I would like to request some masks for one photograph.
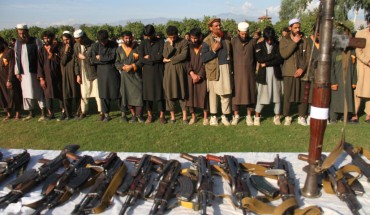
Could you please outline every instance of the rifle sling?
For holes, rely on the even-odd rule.
[[[127,173],[127,169],[126,165],[122,162],[122,166],[118,169],[111,181],[104,194],[101,199],[100,204],[96,207],[92,209],[92,211],[94,214],[103,212],[108,206],[110,204],[111,200],[111,199],[122,182]]]
[[[333,151],[331,152],[330,153],[327,157],[323,162],[322,166],[320,167],[318,166],[316,170],[316,172],[321,173],[326,170],[333,166],[335,162],[343,150],[345,141],[344,129],[342,129],[342,135],[340,140],[337,144]]]
[[[345,165],[336,171],[335,176],[335,180],[336,182],[340,180],[344,177],[345,173],[354,172],[356,172],[358,175],[352,178],[346,178],[348,184],[350,185],[361,175],[361,171],[357,166],[353,165]],[[331,184],[333,183],[328,177],[324,177],[322,181],[325,192],[329,194],[336,194],[336,190],[334,190],[335,185]]]
[[[370,159],[370,151],[361,147],[358,146],[353,148],[353,153],[356,154],[361,154],[365,156],[369,161]]]

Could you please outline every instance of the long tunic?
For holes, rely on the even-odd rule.
[[[114,66],[116,55],[116,46],[113,41],[108,41],[106,47],[99,43],[95,43],[92,48],[92,56],[93,63],[97,65],[97,75],[99,90],[99,97],[103,99],[116,99],[120,98],[120,75],[118,71]],[[100,60],[96,59],[97,54],[100,56]]]
[[[21,53],[15,58],[20,58],[19,64],[16,61],[15,68],[15,75],[21,75],[22,77],[21,85],[23,98],[26,99],[35,99],[42,100],[44,97],[43,91],[37,78],[37,68],[35,72],[30,71],[30,64],[33,64],[29,60],[29,56],[32,55],[37,59],[38,53],[38,49],[42,48],[41,46],[42,42],[35,38],[34,44],[22,44],[16,41],[15,50],[21,49]],[[38,60],[35,65],[36,69],[38,65]],[[29,50],[36,53],[29,53],[28,54]],[[27,48],[33,46],[33,48]],[[20,47],[17,46],[22,46]]]
[[[117,48],[115,67],[120,71],[121,75],[121,84],[120,91],[122,99],[121,104],[122,107],[127,107],[128,105],[135,106],[143,106],[142,91],[142,77],[140,65],[139,60],[138,47],[135,43],[131,49],[131,47],[127,47],[123,44]],[[128,72],[122,70],[123,65],[133,65],[134,68]],[[127,51],[124,50],[124,46]]]
[[[70,46],[66,53],[65,51],[65,47],[62,48],[60,52],[61,60],[62,85],[63,93],[63,99],[80,98],[81,96],[79,83],[78,85],[77,81],[77,77],[75,76],[79,75],[79,71],[75,69],[75,65],[77,62],[76,56],[74,54],[73,46]]]
[[[370,60],[370,32],[369,28],[364,28],[366,29],[361,30],[356,33],[356,38],[365,38],[367,42],[365,48],[361,49],[360,48],[356,49],[356,56],[358,60],[357,67],[357,75],[356,96],[366,98],[370,98],[370,67],[367,65]]]
[[[143,87],[143,100],[150,101],[158,101],[164,99],[163,86],[164,67],[163,60],[163,55],[164,41],[161,39],[156,39],[152,40],[146,39],[142,41],[142,43],[139,48],[139,60],[143,65],[142,69]],[[149,54],[149,60],[143,57]]]
[[[74,65],[76,66],[75,70],[79,72],[81,77],[82,84],[80,85],[81,89],[81,97],[84,98],[97,97],[99,98],[97,78],[96,69],[96,65],[92,65],[91,62],[91,45],[94,43],[91,41],[89,41],[88,44],[84,45],[77,43],[74,46],[75,58],[77,59],[77,63]],[[78,58],[78,54],[81,54],[85,56],[85,59],[82,60]]]
[[[338,90],[332,90],[331,93],[330,111],[337,113],[344,113],[344,91],[345,91],[347,102],[348,112],[353,114],[354,110],[354,98],[352,85],[355,85],[357,81],[356,71],[355,66],[352,62],[351,54],[355,54],[352,51],[344,52],[337,50],[335,50],[332,54],[331,84],[333,85],[338,84]],[[344,66],[348,67],[344,78]],[[346,85],[344,85],[343,80],[345,77]]]
[[[282,86],[281,79],[282,81],[282,76],[280,67],[283,61],[279,53],[279,43],[277,42],[273,43],[270,45],[263,41],[257,44],[256,57],[258,62],[262,64],[262,63],[266,64],[266,67],[260,67],[258,73],[257,79],[258,85],[258,95],[257,99],[260,104],[270,104],[271,102],[276,103],[281,103]]]
[[[4,51],[0,58],[0,107],[9,109],[14,108],[18,111],[22,109],[22,93],[20,83],[18,79],[14,75],[14,68],[15,62],[14,51],[11,49],[9,49]],[[8,80],[12,83],[12,87],[10,90],[6,86]]]
[[[205,70],[201,57],[201,46],[197,53],[194,48],[190,45],[189,51],[190,55],[190,59],[188,63],[187,62],[188,82],[188,86],[189,96],[186,102],[186,106],[190,107],[194,107],[204,109],[209,107],[207,107],[208,101],[207,84]],[[196,83],[193,83],[193,81],[190,75],[191,70],[192,71],[197,75],[201,77],[200,81]]]
[[[43,48],[39,50],[38,63],[39,61],[38,68],[38,72],[37,77],[40,78],[44,78],[46,83],[46,89],[44,89],[44,94],[46,99],[63,99],[62,86],[62,78],[60,62],[60,44],[59,44],[54,47],[51,49],[52,55],[51,59],[48,59],[48,55],[47,51]]]
[[[234,80],[234,94],[232,100],[233,105],[248,105],[256,103],[256,79],[255,75],[256,65],[255,48],[257,40],[255,39],[251,39],[246,43],[242,43],[239,37],[236,37],[231,40],[232,50],[233,50]]]
[[[166,99],[170,100],[171,99],[185,99],[188,97],[187,82],[187,73],[186,62],[188,55],[188,42],[183,39],[179,38],[175,41],[174,41],[172,47],[169,42],[165,42],[163,53],[163,57],[172,60],[165,64],[164,77],[163,82],[163,86],[165,94]]]

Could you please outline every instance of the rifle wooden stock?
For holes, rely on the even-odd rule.
[[[151,156],[150,161],[156,164],[161,165],[165,165],[168,161],[159,157],[155,156]]]
[[[180,157],[185,159],[189,161],[194,163],[195,162],[196,162],[197,157],[191,155],[187,153],[182,153],[181,152]]]
[[[136,157],[135,157],[130,156],[126,158],[126,161],[135,163],[139,163],[141,159]]]
[[[214,161],[219,163],[219,162],[223,163],[224,162],[224,158],[220,156],[210,155],[212,154],[207,154],[206,157],[207,160]]]
[[[260,162],[260,161],[255,164],[268,168],[273,168],[274,166],[274,162]]]

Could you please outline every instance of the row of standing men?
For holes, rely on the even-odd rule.
[[[127,121],[127,108],[131,113],[130,122],[144,122],[142,115],[144,105],[148,113],[145,123],[154,122],[153,109],[155,104],[159,112],[159,120],[162,124],[167,122],[164,114],[165,110],[170,111],[170,122],[175,123],[175,103],[179,102],[182,112],[182,120],[184,124],[192,124],[196,122],[195,108],[199,108],[204,112],[203,125],[218,125],[218,98],[221,102],[221,122],[225,125],[236,125],[240,121],[239,110],[243,105],[247,107],[246,124],[251,125],[260,125],[261,111],[266,104],[275,103],[273,123],[280,125],[282,82],[284,82],[284,107],[285,125],[290,125],[292,119],[290,111],[291,103],[298,103],[299,116],[298,124],[307,125],[305,118],[309,101],[306,88],[309,82],[308,59],[311,41],[300,34],[300,19],[292,19],[289,23],[291,32],[278,43],[274,29],[270,27],[264,29],[262,42],[248,36],[249,25],[245,22],[238,23],[238,36],[230,40],[223,35],[220,18],[213,18],[208,23],[211,34],[203,39],[200,29],[195,28],[190,31],[190,41],[178,37],[178,30],[174,25],[166,28],[167,38],[166,42],[156,36],[154,27],[150,25],[144,26],[144,39],[140,45],[134,42],[132,33],[126,30],[122,35],[122,44],[118,46],[115,42],[108,39],[108,31],[102,30],[97,33],[98,42],[93,42],[80,30],[76,30],[73,34],[67,31],[62,34],[63,44],[53,42],[55,35],[47,31],[42,34],[42,42],[28,35],[27,25],[21,24],[17,25],[18,38],[14,50],[2,50],[2,68],[6,75],[6,90],[11,89],[13,98],[3,104],[11,118],[9,110],[12,106],[19,112],[23,101],[23,109],[30,112],[25,120],[33,118],[34,103],[37,101],[42,111],[40,121],[54,118],[53,100],[58,100],[63,111],[60,120],[70,119],[73,115],[72,104],[75,99],[75,118],[81,119],[85,117],[88,107],[88,98],[95,96],[101,121],[110,121],[111,100],[117,100],[122,113],[121,120]],[[188,121],[188,109],[192,118]],[[228,116],[233,110],[231,122]],[[259,63],[257,75],[256,74],[256,64]],[[253,120],[252,113],[254,109],[256,113]]]

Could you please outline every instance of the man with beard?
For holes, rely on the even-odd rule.
[[[206,76],[204,66],[201,60],[201,54],[200,50],[202,49],[202,31],[198,28],[193,28],[190,32],[190,48],[189,46],[190,59],[187,66],[188,76],[188,84],[189,96],[187,100],[186,105],[188,107],[192,117],[190,121],[189,120],[189,125],[194,124],[196,120],[195,108],[199,108],[202,109],[204,114],[203,125],[209,125],[208,114],[208,98]]]
[[[232,57],[230,40],[226,38],[224,34],[221,30],[221,20],[218,18],[212,18],[207,23],[211,32],[204,40],[202,46],[201,55],[202,61],[205,65],[206,76],[208,83],[210,112],[211,116],[210,123],[211,126],[218,126],[218,121],[216,116],[218,108],[217,96],[220,96],[222,112],[221,121],[225,126],[229,126],[230,123],[226,115],[231,114],[231,105],[230,96],[232,92],[231,81],[231,67]]]
[[[60,57],[61,43],[53,43],[55,36],[55,34],[49,31],[44,31],[42,34],[43,44],[44,42],[43,48],[39,49],[38,67],[38,71],[37,76],[40,82],[40,85],[44,92],[46,102],[46,106],[48,111],[48,120],[55,118],[54,114],[53,101],[55,99],[58,101],[60,109],[62,110],[62,116],[64,113],[62,83],[61,65],[60,62],[61,61]]]
[[[77,63],[75,63],[75,69],[76,73],[80,74],[80,78],[79,82],[81,87],[81,93],[80,112],[78,118],[76,115],[75,119],[81,119],[85,118],[88,110],[89,98],[95,98],[98,112],[101,114],[99,120],[103,120],[104,116],[101,111],[101,101],[99,97],[97,75],[96,66],[92,64],[91,57],[91,49],[94,42],[88,38],[86,34],[80,29],[79,29],[74,32],[74,37],[76,42],[74,45],[74,50],[75,58],[77,59]]]
[[[139,61],[138,46],[136,42],[133,42],[133,37],[132,32],[128,31],[124,31],[122,34],[122,39],[123,43],[117,48],[116,55],[116,60],[115,64],[116,68],[120,71],[121,75],[121,85],[120,89],[121,95],[121,109],[122,113],[121,120],[123,121],[127,121],[125,114],[126,107],[128,107],[132,115],[130,123],[137,121],[140,123],[144,122],[142,115],[143,100],[142,99],[142,77],[140,65]]]
[[[38,62],[38,50],[42,48],[42,42],[38,39],[34,37],[30,37],[28,27],[26,24],[17,24],[17,30],[18,38],[16,41],[14,51],[15,49],[15,69],[14,71],[17,78],[21,83],[23,99],[23,106],[24,110],[29,111],[28,116],[23,120],[31,120],[34,116],[34,103],[36,99],[41,110],[41,118],[40,116],[39,121],[45,120],[46,114],[45,104],[43,92],[40,86],[40,84],[37,78]]]
[[[78,70],[75,70],[75,65],[77,62],[76,55],[75,57],[73,46],[74,48],[74,42],[72,35],[69,31],[64,31],[62,36],[63,46],[60,53],[61,59],[62,84],[65,114],[61,115],[60,120],[67,120],[71,119],[73,115],[72,110],[72,106],[73,100],[75,100],[76,108],[76,116],[78,111],[80,102],[80,88],[79,83],[81,83],[81,78]]]
[[[164,42],[162,38],[158,38],[156,35],[155,29],[153,25],[145,25],[143,33],[148,39],[143,40],[139,48],[139,59],[142,64],[143,93],[143,99],[145,102],[148,114],[148,117],[145,122],[147,124],[154,122],[153,109],[154,101],[157,105],[157,109],[160,113],[159,118],[161,123],[165,125],[166,121],[164,115],[165,108],[165,104],[163,90],[163,74],[164,72],[163,55]]]
[[[239,114],[239,110],[241,106],[247,106],[247,111],[246,122],[248,126],[253,126],[252,112],[256,103],[256,91],[255,72],[256,66],[255,49],[258,38],[253,38],[249,37],[249,24],[245,22],[238,23],[238,36],[231,40],[231,44],[233,52],[234,86],[234,91],[232,99],[232,107],[234,114],[231,124],[233,125],[237,125],[240,118]]]
[[[185,99],[187,99],[188,93],[186,83],[187,83],[186,62],[188,55],[188,41],[184,39],[178,37],[178,29],[174,26],[168,26],[166,30],[167,36],[167,40],[164,46],[163,54],[165,66],[163,84],[166,100],[166,108],[170,113],[170,119],[172,124],[176,123],[175,122],[175,102],[179,101],[181,107],[183,124],[188,124],[187,118],[187,114],[186,105]]]
[[[97,67],[97,75],[99,90],[99,96],[101,100],[102,106],[102,111],[104,115],[103,122],[107,122],[112,119],[109,115],[111,106],[110,104],[111,100],[115,100],[119,103],[120,95],[119,89],[120,87],[120,76],[118,71],[114,65],[116,57],[116,42],[110,41],[108,38],[108,30],[99,30],[97,36],[98,42],[93,45],[92,50],[91,56],[92,61]]]
[[[309,60],[309,56],[310,50],[309,44],[307,40],[300,31],[301,27],[300,20],[295,18],[289,21],[289,26],[290,32],[284,37],[281,40],[279,49],[284,61],[282,69],[284,90],[284,96],[283,115],[285,116],[285,120],[284,125],[289,126],[292,120],[290,110],[292,103],[298,103],[298,124],[305,126],[307,125],[305,117],[307,110],[307,103],[303,101],[305,88],[305,85],[308,79],[308,74],[306,71]]]
[[[14,66],[15,62],[14,51],[13,49],[8,48],[8,45],[2,37],[0,37],[0,107],[4,108],[7,115],[4,120],[9,120],[12,116],[11,112],[14,108],[15,112],[15,118],[16,120],[20,118],[20,113],[22,106],[22,95],[21,88],[19,80],[16,79],[14,75]]]

